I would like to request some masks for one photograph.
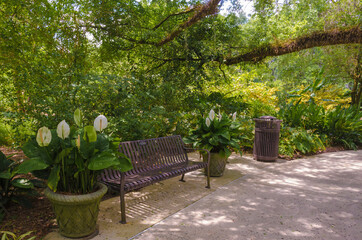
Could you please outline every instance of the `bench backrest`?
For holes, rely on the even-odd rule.
[[[169,166],[182,163],[186,163],[188,159],[181,136],[177,135],[173,136],[164,137],[142,140],[123,142],[120,143],[119,147],[119,151],[127,156],[132,162],[133,166],[133,170],[129,171],[126,175],[145,171],[152,169],[158,169],[165,168]]]

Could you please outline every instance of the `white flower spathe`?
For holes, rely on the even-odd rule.
[[[63,139],[63,140],[69,136],[70,132],[70,128],[68,124],[67,124],[65,120],[64,120],[60,122],[57,127],[57,134],[59,138]]]
[[[211,123],[210,119],[209,119],[207,116],[206,121],[205,123],[207,127],[209,127]]]
[[[51,132],[47,127],[43,127],[39,129],[37,133],[36,140],[39,145],[39,146],[44,147],[49,145],[51,141],[52,137]]]
[[[237,112],[234,112],[233,116],[232,114],[232,120],[235,121],[236,119]]]
[[[100,132],[107,127],[108,123],[107,118],[103,115],[99,115],[94,121],[94,126],[95,130]]]
[[[211,121],[213,121],[215,117],[215,113],[214,110],[211,110],[209,113],[209,117]]]

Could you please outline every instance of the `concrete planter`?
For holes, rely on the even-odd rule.
[[[211,152],[210,155],[210,176],[213,177],[218,177],[223,176],[227,160],[227,157],[223,156],[220,154]],[[206,162],[207,162],[207,154],[203,154],[203,161]],[[206,168],[205,171],[206,173]]]
[[[95,192],[89,194],[79,195],[67,195],[55,193],[48,188],[44,191],[45,196],[51,201],[56,217],[59,228],[59,233],[66,237],[75,238],[79,238],[88,236],[96,232],[96,225],[99,209],[100,200],[104,196],[107,191],[107,187],[101,183],[97,183],[96,188],[99,189]]]

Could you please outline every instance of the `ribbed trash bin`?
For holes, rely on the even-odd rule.
[[[277,118],[270,116],[262,116],[262,117],[254,119],[255,123],[255,133],[253,153],[254,159],[260,161],[264,161],[271,162],[276,160],[278,156],[279,141],[280,127],[282,120],[278,120]]]

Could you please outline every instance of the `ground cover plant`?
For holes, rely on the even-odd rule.
[[[37,185],[39,186],[41,183],[34,179],[30,180],[18,174],[17,170],[21,162],[14,161],[10,157],[5,155],[1,150],[0,152],[0,221],[2,221],[5,216],[7,212],[7,207],[13,202],[29,208],[32,206],[29,197],[32,196],[37,196],[38,193],[34,190],[34,186]]]

